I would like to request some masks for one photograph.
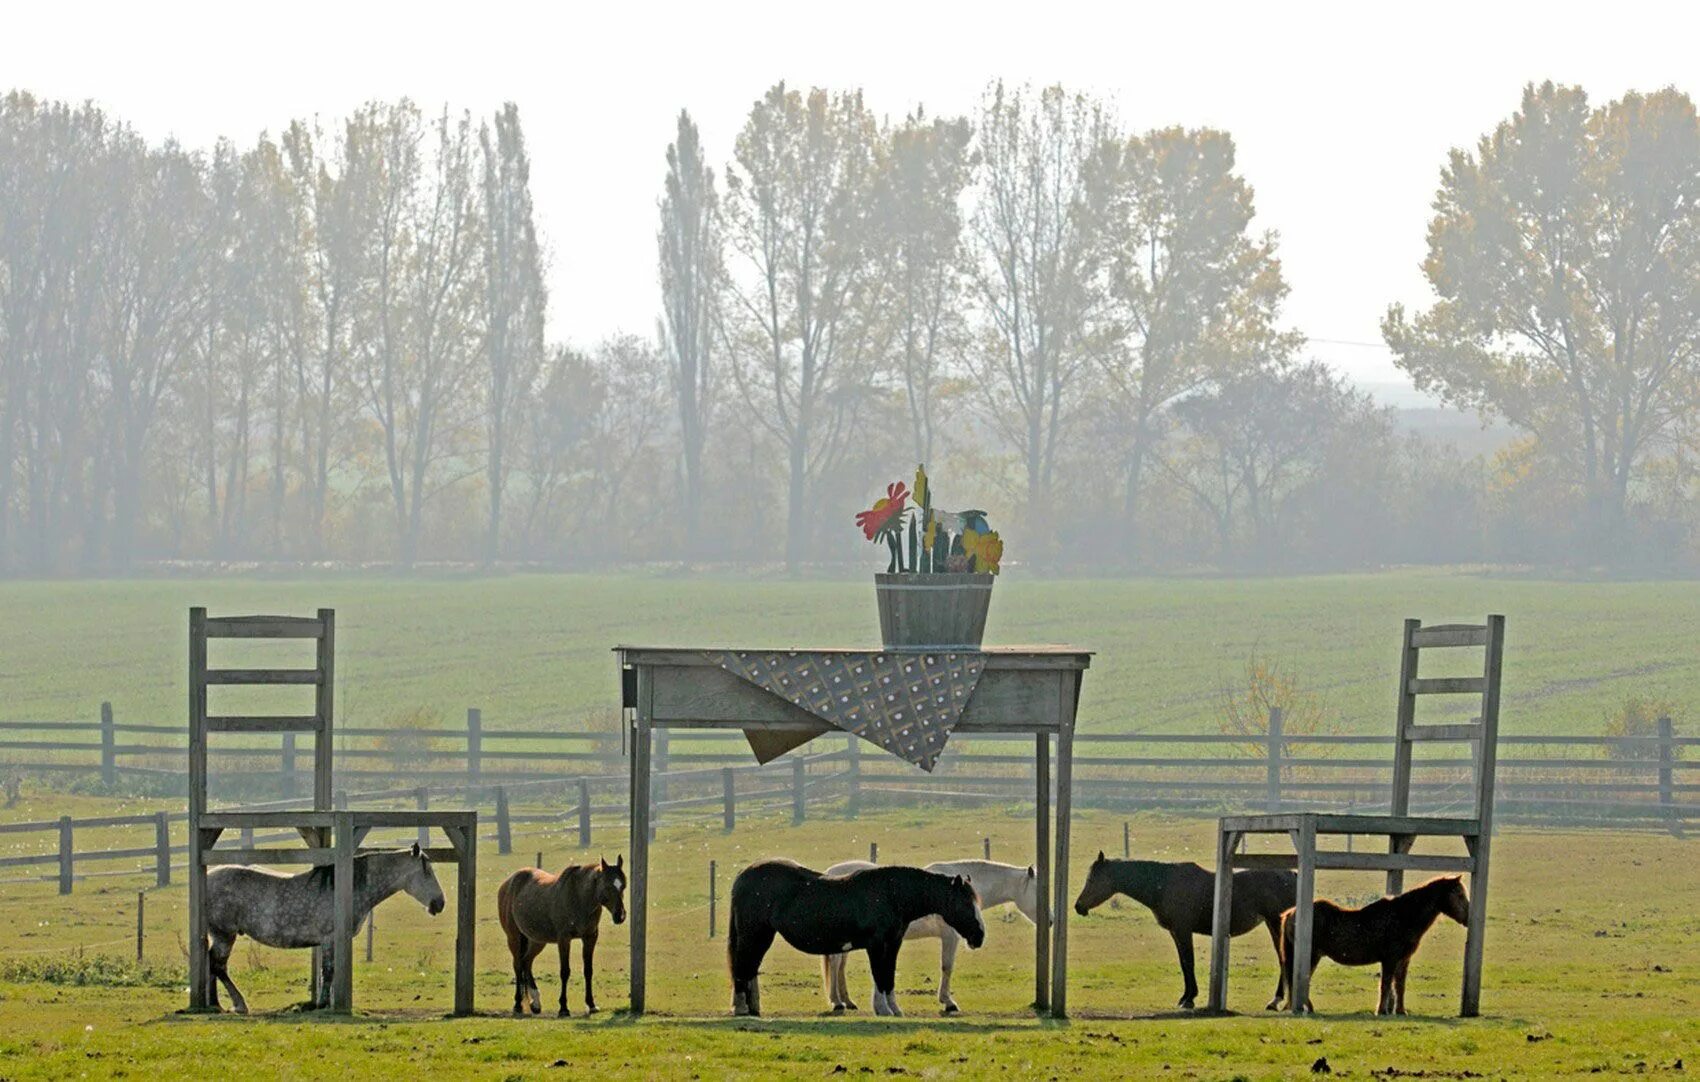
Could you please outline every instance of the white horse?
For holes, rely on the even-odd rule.
[[[1012,902],[1030,922],[1037,922],[1039,887],[1035,869],[981,860],[940,861],[927,865],[925,870],[946,875],[968,877],[978,894],[982,910]],[[950,982],[961,936],[938,917],[925,917],[908,925],[904,939],[937,938],[941,940],[941,979],[938,995],[943,1013],[950,1014],[960,1010],[950,994]],[[847,952],[823,956],[823,981],[833,1011],[858,1009],[849,997],[846,976]],[[869,862],[851,860],[832,865],[825,871],[827,876],[838,876],[878,866]]]

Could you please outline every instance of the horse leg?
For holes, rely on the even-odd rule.
[[[841,1012],[844,1008],[839,998],[837,988],[837,970],[841,954],[827,954],[822,956],[822,969],[823,989],[828,999],[830,1009],[835,1012]]]
[[[533,969],[535,959],[540,955],[546,944],[541,941],[527,938],[520,964],[523,969],[523,979],[530,1002],[531,1013],[541,1014],[541,1000],[540,991]]]
[[[882,1016],[901,1016],[901,1012],[895,1001],[895,967],[901,938],[894,942],[879,942],[869,946],[867,950],[874,982],[875,1014]]]
[[[523,1016],[525,1009],[525,1001],[527,986],[525,971],[524,955],[528,947],[528,939],[515,929],[510,928],[507,935],[514,975],[514,993],[513,1014]]]
[[[1270,934],[1277,961],[1278,974],[1276,988],[1272,999],[1265,1007],[1269,1010],[1277,1010],[1283,997],[1284,985],[1280,967],[1282,955],[1282,949],[1279,916],[1274,919],[1265,922]]]
[[[1407,956],[1398,963],[1394,972],[1394,990],[1395,1000],[1393,1013],[1401,1015],[1406,1014],[1405,1001],[1404,1003],[1406,983],[1411,956]]]
[[[1379,1016],[1392,1014],[1394,1007],[1394,987],[1397,962],[1383,961],[1381,965],[1381,972],[1379,986],[1379,997],[1375,1013]]]
[[[728,952],[733,990],[733,1011],[735,1015],[760,1016],[758,975],[761,963],[774,939],[775,931],[770,924],[753,931],[746,931],[734,916],[728,935]]]
[[[836,957],[835,968],[835,988],[838,1002],[847,1010],[854,1011],[859,1010],[858,1006],[850,997],[847,978],[848,962],[850,957],[849,953],[841,953]]]
[[[318,1009],[328,1009],[330,1005],[331,989],[336,962],[333,956],[335,948],[334,943],[328,941],[320,945],[321,966],[318,996],[314,1006]]]
[[[233,1008],[237,1013],[246,1014],[248,1010],[245,1000],[233,982],[228,972],[228,960],[234,946],[235,936],[217,933],[211,937],[211,946],[209,952],[209,965],[212,976],[218,983],[222,983],[230,994]],[[211,994],[213,1007],[217,1007],[217,984],[209,980],[208,985]]]
[[[570,973],[570,938],[564,935],[558,942],[558,949],[561,973],[561,985],[558,1014],[559,1017],[570,1017],[570,1012],[567,1001],[567,990]]]
[[[1195,976],[1194,946],[1191,933],[1186,930],[1177,928],[1171,930],[1184,983],[1183,994],[1177,1005],[1181,1009],[1193,1009],[1198,991]]]
[[[1290,922],[1283,920],[1280,933],[1281,938],[1278,944],[1278,979],[1276,995],[1268,1005],[1266,1009],[1277,1010],[1290,992],[1292,977],[1292,932]]]
[[[941,979],[939,993],[942,1013],[947,1014],[957,1013],[960,1009],[950,994],[950,983],[954,968],[954,964],[961,938],[954,930],[946,927],[941,938]]]
[[[598,936],[594,933],[583,938],[582,943],[582,956],[585,990],[584,1001],[587,1013],[595,1013],[597,1009],[594,998],[592,985],[593,969],[593,957]]]

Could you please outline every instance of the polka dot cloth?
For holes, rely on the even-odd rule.
[[[714,651],[709,656],[723,668],[817,716],[830,725],[855,734],[930,772],[974,691],[985,666],[983,655],[971,652],[900,652]]]

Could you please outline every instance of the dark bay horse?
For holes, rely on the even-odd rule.
[[[975,950],[984,942],[985,930],[975,889],[967,876],[939,874],[912,867],[882,866],[831,877],[787,860],[766,860],[742,870],[733,883],[727,942],[733,992],[733,1010],[735,1015],[760,1015],[759,969],[777,933],[800,952],[822,956],[866,949],[873,977],[876,1015],[901,1015],[894,998],[896,960],[907,930],[913,922],[936,914]]]
[[[507,937],[515,974],[514,1014],[522,1014],[528,993],[533,1014],[542,1012],[540,993],[531,965],[547,944],[557,943],[562,974],[558,1016],[568,1017],[567,988],[570,973],[569,944],[575,938],[582,942],[586,1010],[597,1011],[593,993],[593,957],[598,937],[601,912],[606,909],[617,926],[625,921],[624,892],[627,884],[622,854],[612,866],[605,861],[565,868],[558,876],[536,868],[524,868],[510,875],[498,888],[498,919]]]
[[[1211,936],[1214,916],[1214,875],[1195,863],[1174,863],[1138,860],[1110,860],[1100,850],[1074,908],[1083,917],[1119,892],[1148,907],[1174,941],[1185,986],[1178,1007],[1193,1009],[1198,991],[1194,970],[1194,936]],[[1297,886],[1296,873],[1282,870],[1247,870],[1234,873],[1230,933],[1238,937],[1261,924],[1267,928],[1279,959],[1281,914],[1294,906]]]
[[[1463,926],[1469,922],[1469,900],[1459,875],[1436,878],[1398,896],[1383,898],[1358,909],[1345,908],[1324,899],[1314,902],[1311,960],[1311,973],[1323,956],[1346,966],[1361,966],[1379,963],[1382,968],[1376,1014],[1405,1014],[1404,996],[1409,963],[1421,940],[1439,916],[1444,915]],[[1281,986],[1273,1009],[1291,988],[1295,908],[1282,915]],[[1314,1011],[1307,995],[1305,1010]]]
[[[284,949],[323,947],[318,1007],[328,1006],[334,965],[343,963],[335,955],[334,867],[322,866],[291,876],[252,866],[219,866],[206,872],[206,905],[210,944],[209,957],[211,1004],[218,1008],[217,982],[222,982],[230,994],[235,1011],[247,1013],[247,1004],[228,974],[228,960],[238,935],[246,935],[267,946]],[[445,899],[428,858],[416,843],[409,849],[355,856],[353,895],[355,924],[351,930],[357,932],[377,903],[403,890],[436,916],[444,909]]]

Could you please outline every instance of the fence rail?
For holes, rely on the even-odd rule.
[[[422,810],[448,801],[478,807],[489,838],[506,854],[516,838],[550,836],[588,848],[593,834],[629,825],[624,754],[618,733],[516,728],[486,729],[477,708],[468,711],[466,728],[425,732],[353,727],[339,729],[335,770],[341,783],[382,787],[337,793],[338,807],[401,804]],[[1073,763],[1076,808],[1218,812],[1326,807],[1372,812],[1387,807],[1393,736],[1285,734],[1274,716],[1267,735],[1078,733]],[[957,738],[931,775],[901,768],[890,758],[866,755],[855,737],[824,736],[772,765],[755,766],[737,733],[657,733],[653,798],[656,817],[667,822],[714,822],[733,831],[741,814],[789,811],[793,823],[830,804],[853,816],[869,805],[946,801],[1023,803],[1032,797],[1032,763],[1027,748],[1000,750],[1009,738],[988,735]],[[1677,736],[1669,719],[1660,719],[1655,736],[1501,736],[1496,807],[1501,819],[1559,825],[1642,825],[1678,830],[1700,817],[1700,763],[1683,757],[1700,738]],[[0,823],[0,871],[52,867],[29,880],[57,881],[63,893],[88,876],[150,874],[166,885],[182,853],[182,811]],[[98,722],[0,721],[0,774],[85,773],[114,786],[123,777],[181,778],[182,727],[118,722],[110,704],[102,704]],[[224,748],[216,779],[250,796],[261,784],[286,795],[281,800],[241,803],[250,810],[303,808],[310,756],[289,733],[248,738],[246,747]],[[1464,811],[1473,794],[1471,757],[1431,745],[1420,750],[1412,811],[1432,814]],[[77,849],[77,837],[94,830],[121,843],[115,849]],[[89,872],[87,865],[126,862],[129,867]]]

